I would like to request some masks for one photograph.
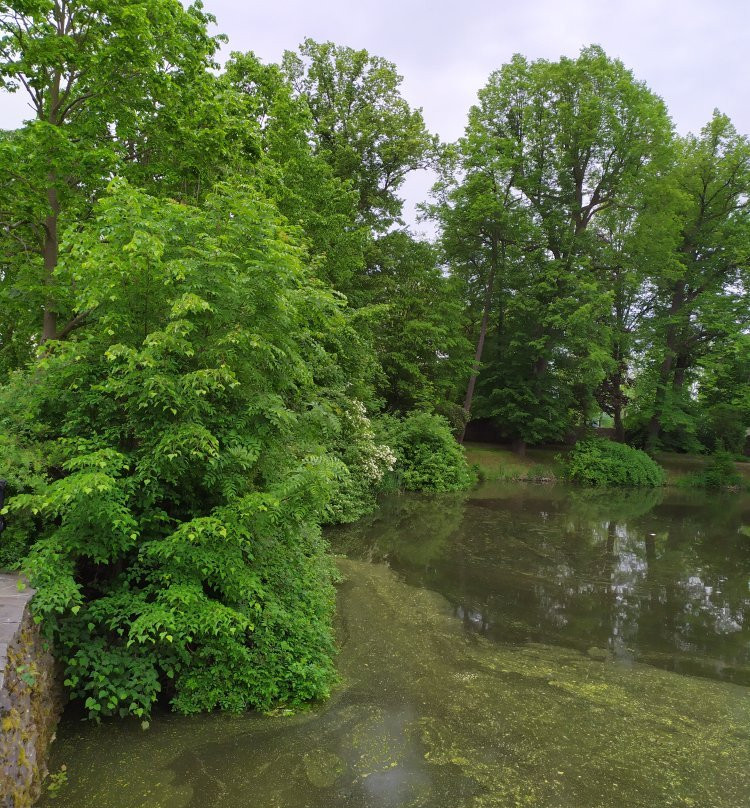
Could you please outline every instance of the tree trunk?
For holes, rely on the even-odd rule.
[[[661,424],[667,392],[669,378],[671,371],[673,359],[672,349],[668,345],[666,354],[662,362],[660,369],[659,376],[652,415],[649,421],[646,444],[646,449],[654,449],[658,440],[661,429]]]
[[[625,400],[623,389],[627,378],[627,366],[624,356],[626,352],[624,345],[627,328],[625,321],[625,307],[622,274],[618,267],[615,278],[615,318],[617,333],[613,346],[613,358],[616,364],[616,369],[613,375],[612,394],[612,414],[614,422],[615,440],[621,443],[625,443],[625,437],[622,413]]]
[[[46,289],[43,316],[41,343],[57,337],[57,315],[51,290],[54,282],[54,272],[58,263],[59,252],[58,231],[58,221],[60,208],[57,187],[57,175],[52,169],[47,176],[47,198],[48,212],[44,222],[44,235],[43,252],[44,274],[43,282]],[[61,74],[58,69],[53,76],[50,87],[49,108],[47,112],[47,122],[55,127],[60,125],[59,117]],[[58,34],[60,34],[64,26],[62,15],[58,21]],[[40,109],[38,114],[43,118],[44,110]]]
[[[51,290],[54,280],[53,276],[58,262],[58,226],[59,204],[54,173],[51,173],[48,178],[49,184],[47,192],[47,199],[50,211],[44,220],[44,238],[43,251],[44,273],[44,284],[47,290],[43,314],[42,343],[57,337],[57,315],[52,297]]]
[[[463,444],[470,414],[477,379],[486,338],[491,307],[494,282],[497,266],[497,242],[494,238],[491,245],[491,263],[490,272],[485,291],[485,296],[483,308],[483,313],[471,377],[468,384],[463,406],[465,423],[458,442]]]
[[[674,364],[674,373],[672,383],[672,387],[676,394],[680,392],[684,385],[688,368],[690,364],[690,357],[684,353],[682,353],[676,357]]]
[[[614,429],[615,433],[615,440],[621,443],[625,443],[625,435],[622,414],[622,408],[618,400],[616,401],[613,408]]]
[[[674,361],[678,351],[678,331],[676,323],[671,322],[667,328],[666,335],[666,352],[661,364],[655,398],[653,412],[648,427],[646,445],[647,449],[655,449],[661,429],[662,417]],[[669,311],[670,318],[675,317],[681,310],[684,302],[685,288],[685,281],[680,281],[675,289]]]

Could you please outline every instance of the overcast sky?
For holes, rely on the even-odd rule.
[[[217,17],[217,30],[229,35],[227,50],[252,50],[265,61],[278,61],[285,49],[293,49],[306,37],[369,50],[394,62],[404,77],[403,94],[412,105],[422,107],[428,127],[446,141],[461,135],[469,108],[490,73],[519,52],[532,59],[576,55],[582,46],[593,43],[601,44],[609,55],[618,57],[665,100],[679,133],[698,130],[717,107],[731,117],[740,132],[750,133],[750,0],[500,0],[428,1],[396,0],[204,0],[205,8]],[[0,128],[13,128],[29,114],[21,93],[15,97],[0,93]],[[429,177],[412,178],[406,191],[410,206],[425,195]]]

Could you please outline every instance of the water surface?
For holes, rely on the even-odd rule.
[[[260,808],[364,808],[534,806],[541,808],[629,808],[659,806],[734,808],[750,804],[750,714],[747,623],[750,573],[750,502],[741,498],[705,498],[664,491],[616,497],[553,486],[489,486],[459,497],[391,497],[369,520],[331,532],[332,545],[342,553],[338,624],[341,683],[330,702],[311,711],[288,717],[242,716],[158,717],[147,732],[128,722],[97,727],[68,719],[61,727],[51,766],[68,765],[69,783],[49,805],[106,808],[202,808],[215,805]]]
[[[386,499],[378,512],[355,525],[332,532],[334,547],[352,557],[387,563],[410,584],[443,593],[466,628],[505,643],[545,642],[586,651],[593,647],[605,650],[622,662],[638,660],[672,670],[750,685],[750,497],[672,489],[617,492],[544,485],[503,483],[486,485],[466,496],[448,498],[405,495]]]

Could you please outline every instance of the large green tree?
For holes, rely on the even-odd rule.
[[[429,165],[436,140],[427,132],[421,111],[412,109],[400,93],[401,77],[392,63],[369,52],[306,39],[297,52],[287,51],[282,64],[297,94],[306,99],[312,116],[311,132],[317,152],[326,158],[338,177],[351,181],[359,196],[358,205],[362,221],[376,232],[383,232],[400,219],[403,205],[398,192],[409,172]]]
[[[310,141],[313,120],[306,100],[295,95],[288,79],[278,65],[264,65],[254,54],[233,53],[226,66],[222,82],[235,93],[246,125],[257,130],[260,150],[264,159],[253,165],[252,171],[264,178],[267,191],[290,222],[299,226],[314,258],[319,276],[344,294],[351,293],[357,284],[365,263],[364,255],[369,236],[368,230],[358,219],[358,195],[350,180],[337,177],[324,157],[316,153]]]
[[[61,231],[85,218],[92,202],[112,173],[123,173],[129,163],[156,182],[166,182],[172,195],[178,187],[193,195],[202,179],[199,161],[222,152],[215,139],[216,127],[205,124],[223,114],[220,103],[204,91],[211,79],[208,73],[218,41],[206,32],[212,18],[203,12],[199,3],[186,9],[176,0],[99,0],[22,0],[0,3],[0,88],[28,95],[34,118],[13,138],[0,144],[1,207],[0,222],[25,250],[17,262],[4,255],[7,268],[4,280],[6,292],[27,296],[27,309],[39,318],[35,333],[27,328],[20,338],[29,342],[63,338],[87,319],[86,311],[70,317],[70,290],[59,286],[55,272],[58,265]]]
[[[294,110],[306,143],[312,142],[315,158],[325,161],[333,175],[356,194],[356,221],[344,223],[348,239],[349,270],[355,270],[353,236],[366,234],[360,266],[355,271],[330,273],[327,277],[355,308],[362,335],[371,342],[380,361],[378,392],[387,409],[402,412],[415,406],[442,411],[455,421],[455,400],[465,364],[465,348],[461,308],[455,286],[442,276],[437,253],[404,230],[394,229],[401,221],[403,202],[398,192],[409,172],[428,166],[434,158],[437,140],[427,132],[420,110],[411,109],[400,93],[401,78],[393,64],[366,51],[306,40],[297,53],[286,52],[282,66],[297,99],[304,104],[308,118],[300,107]],[[300,215],[309,219],[332,207],[321,195],[326,187],[319,172],[305,191],[299,184]],[[336,254],[330,241],[324,245],[326,266]],[[323,234],[335,232],[333,225],[326,220]]]
[[[609,59],[599,46],[585,48],[577,59],[529,62],[519,55],[491,76],[470,114],[465,136],[459,144],[452,190],[444,198],[441,219],[452,222],[444,244],[459,264],[466,266],[465,244],[471,245],[471,265],[485,268],[476,276],[483,293],[477,355],[479,360],[491,310],[500,305],[494,350],[493,367],[485,370],[483,414],[495,417],[522,441],[558,438],[577,421],[584,421],[595,407],[594,393],[611,367],[608,320],[612,282],[596,263],[606,212],[628,203],[648,166],[662,159],[672,130],[663,104],[618,61]],[[500,278],[497,269],[501,255],[505,266]],[[471,401],[471,379],[466,408]]]
[[[353,335],[339,298],[316,280],[286,222],[256,187],[219,186],[200,207],[151,197],[118,180],[96,206],[94,219],[74,233],[62,254],[62,271],[74,281],[76,311],[96,310],[97,318],[66,341],[56,342],[29,370],[17,371],[0,391],[0,425],[11,441],[3,453],[29,467],[25,490],[12,498],[13,521],[26,525],[33,547],[24,564],[37,591],[34,604],[53,640],[71,694],[84,702],[91,715],[146,715],[162,693],[181,711],[293,703],[325,695],[331,678],[331,580],[319,528],[332,512],[344,519],[352,490],[360,494],[358,508],[390,460],[375,444],[361,407],[353,399],[356,361],[347,363]]]
[[[726,116],[716,113],[698,136],[689,136],[681,140],[672,178],[676,192],[673,210],[677,237],[672,259],[656,281],[654,315],[650,322],[649,357],[641,390],[640,418],[646,418],[645,441],[653,449],[660,441],[663,430],[695,432],[695,424],[686,412],[691,406],[690,380],[694,381],[701,362],[726,341],[737,344],[737,333],[747,328],[750,290],[750,211],[747,204],[750,191],[750,141],[738,133]]]

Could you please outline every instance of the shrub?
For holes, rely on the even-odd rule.
[[[737,488],[741,486],[743,481],[742,477],[734,465],[732,454],[726,451],[718,450],[711,458],[710,462],[702,471],[689,475],[682,480],[681,484],[687,487],[712,489],[731,488]]]
[[[441,416],[424,412],[414,412],[401,419],[390,417],[380,417],[379,427],[383,440],[392,448],[396,457],[395,472],[398,488],[409,491],[444,492],[464,490],[476,480],[467,463],[464,450],[456,441],[446,419]]]
[[[30,492],[45,484],[44,466],[40,449],[31,443],[19,440],[15,435],[0,432],[0,459],[2,463],[1,475],[7,483],[5,495],[8,500],[17,494]],[[0,535],[0,570],[16,568],[28,551],[34,530],[35,520],[33,514],[20,514],[14,518],[1,517],[6,521],[6,528]]]
[[[377,442],[372,424],[366,413],[366,408],[360,401],[354,400],[341,407],[341,415],[335,420],[338,428],[331,445],[346,467],[340,477],[328,508],[326,521],[333,524],[353,522],[374,510],[376,503],[375,494],[379,489],[385,475],[394,469],[396,458],[389,446]]]
[[[664,485],[664,471],[655,461],[644,452],[624,444],[597,439],[578,442],[568,457],[567,475],[569,479],[590,486],[615,487],[654,487]]]
[[[334,436],[359,435],[350,462],[372,472],[374,443],[357,416],[345,411],[354,377],[341,366],[355,341],[340,301],[310,276],[302,252],[271,204],[250,188],[220,188],[201,209],[153,199],[118,182],[97,206],[97,218],[64,243],[62,272],[75,280],[76,311],[90,312],[90,322],[67,341],[48,344],[36,364],[0,385],[0,434],[14,436],[2,448],[13,487],[8,520],[34,542],[24,566],[37,593],[32,606],[54,644],[71,697],[82,702],[92,717],[127,714],[145,718],[159,697],[183,712],[293,704],[327,695],[333,675],[332,568],[319,527],[349,471],[336,452]]]

